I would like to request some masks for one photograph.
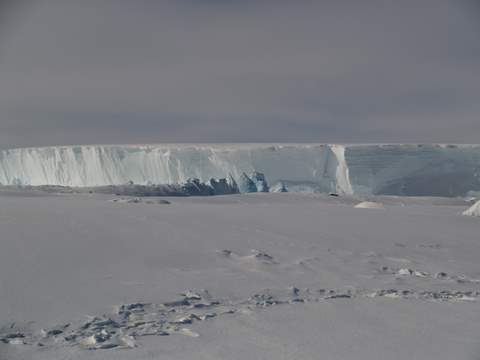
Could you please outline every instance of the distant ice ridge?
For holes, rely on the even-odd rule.
[[[116,185],[131,183],[143,185],[154,184],[180,184],[195,178],[207,184],[211,178],[219,179],[232,177],[242,188],[242,174],[264,174],[265,180],[257,177],[250,178],[261,191],[265,191],[264,185],[270,184],[274,190],[279,185],[289,191],[335,192],[342,194],[361,194],[424,195],[457,196],[480,190],[480,145],[358,145],[298,144],[166,144],[162,145],[104,145],[9,149],[0,151],[0,183],[4,185],[54,185],[78,187]]]

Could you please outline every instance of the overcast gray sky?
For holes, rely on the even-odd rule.
[[[218,0],[61,0],[0,1],[0,147],[98,143],[217,142],[439,142],[480,143],[480,3],[476,0]]]

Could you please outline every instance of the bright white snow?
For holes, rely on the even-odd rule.
[[[355,198],[308,194],[252,194],[191,198],[169,198],[170,205],[157,204],[156,198],[130,202],[112,202],[109,195],[60,195],[0,191],[0,227],[2,231],[0,250],[0,359],[71,360],[182,359],[272,359],[420,359],[424,360],[477,359],[479,354],[480,312],[479,223],[458,215],[466,203],[459,199],[371,197],[371,201],[388,204],[388,211],[358,211]]]
[[[384,209],[384,208],[383,204],[377,202],[369,201],[365,201],[355,205],[355,208],[359,208],[374,209]]]

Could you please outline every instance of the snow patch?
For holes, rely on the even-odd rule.
[[[384,209],[384,205],[380,203],[377,202],[365,201],[355,205],[355,208],[370,209]]]

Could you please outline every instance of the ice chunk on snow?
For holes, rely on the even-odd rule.
[[[288,192],[286,185],[282,182],[278,182],[278,183],[271,187],[270,190],[272,192],[279,193],[279,192],[283,193]]]
[[[480,200],[470,207],[470,208],[463,212],[463,215],[470,216],[480,217]]]

